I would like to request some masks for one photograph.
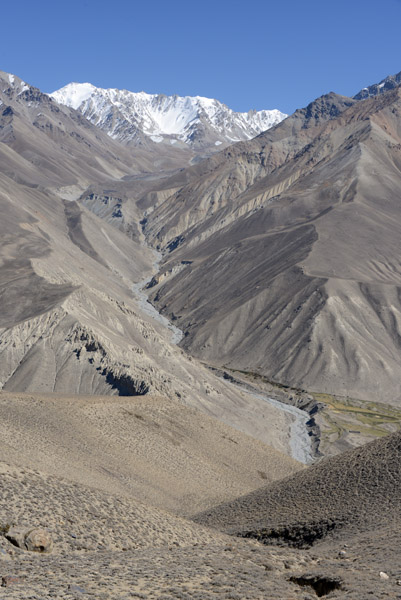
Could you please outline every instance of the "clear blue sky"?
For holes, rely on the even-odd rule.
[[[196,2],[177,0],[113,0],[109,2],[89,0],[52,0],[24,1],[13,0],[2,3],[0,44],[2,60],[0,69],[13,73],[44,91],[50,92],[72,81],[92,83],[100,87],[113,87],[152,93],[207,96],[217,98],[236,110],[275,108],[290,113],[322,94],[332,90],[350,96],[366,85],[377,82],[387,75],[401,71],[401,0],[330,0],[282,1],[254,0],[203,0]]]

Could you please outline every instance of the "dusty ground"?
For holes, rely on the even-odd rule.
[[[0,459],[35,468],[110,492],[133,496],[141,501],[183,514],[191,514],[222,501],[258,488],[264,483],[297,471],[302,465],[271,448],[179,402],[153,396],[125,397],[62,397],[1,392],[0,397]]]

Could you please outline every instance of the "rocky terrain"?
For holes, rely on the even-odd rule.
[[[1,462],[1,477],[5,492],[2,497],[7,508],[2,525],[4,533],[0,538],[1,571],[2,585],[7,588],[1,596],[9,598],[68,598],[87,597],[99,599],[124,598],[191,598],[240,597],[260,598],[262,594],[271,593],[274,598],[283,590],[290,594],[296,587],[284,578],[270,577],[268,571],[283,573],[287,553],[273,549],[268,555],[260,544],[233,540],[222,534],[217,533],[128,498],[109,494],[59,478],[51,477],[35,470],[22,469]],[[20,532],[28,531],[33,524],[53,545],[52,552],[30,552],[11,543],[9,539],[15,539],[16,521]],[[313,564],[314,560],[301,554],[293,563],[296,571],[298,563]]]
[[[301,389],[400,405],[399,369],[400,349],[398,334],[399,317],[398,202],[401,182],[400,87],[382,95],[358,102],[331,94],[316,101],[252,141],[236,144],[203,164],[186,172],[186,182],[148,214],[142,224],[148,241],[164,251],[164,262],[150,289],[150,299],[186,333],[182,346],[195,356],[213,364],[262,375],[270,381]],[[173,180],[168,180],[162,189],[174,189]]]

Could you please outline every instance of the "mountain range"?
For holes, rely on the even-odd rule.
[[[397,192],[399,181],[399,87],[364,101],[329,93],[254,138],[230,146],[187,168],[152,171],[153,151],[118,142],[115,129],[103,130],[111,98],[128,110],[141,106],[142,136],[175,135],[186,145],[188,124],[199,119],[197,109],[210,115],[229,109],[212,100],[142,95],[71,84],[50,98],[15,77],[3,73],[1,129],[4,177],[14,182],[21,197],[43,194],[61,197],[65,205],[59,204],[69,239],[97,271],[101,267],[132,280],[126,244],[140,257],[131,264],[151,265],[151,250],[145,249],[143,243],[163,253],[162,263],[149,285],[152,302],[185,332],[181,347],[195,356],[216,366],[257,373],[271,381],[297,388],[373,400],[380,389],[380,400],[399,404],[401,396],[398,377],[399,344],[393,323],[397,322],[398,259]],[[85,112],[89,105],[102,127],[95,126],[77,110],[55,102],[55,96]],[[109,225],[114,247],[104,256],[103,239],[95,239]],[[76,275],[54,277],[67,290],[80,288]],[[31,314],[25,301],[23,310],[14,305],[9,324]],[[122,249],[113,239],[120,234],[125,266],[109,263]],[[46,257],[51,245],[42,226],[39,246]],[[89,212],[97,216],[89,218],[93,241],[80,230]],[[7,387],[21,366],[9,368],[3,378]],[[31,211],[30,201],[22,200],[17,208]],[[104,112],[94,110],[103,97]],[[229,111],[237,126],[240,117]],[[164,144],[152,142],[157,149]],[[182,128],[173,130],[182,120]]]
[[[369,86],[364,88],[354,96],[354,99],[361,100],[376,96],[384,93],[395,88],[396,87],[401,84],[401,72],[397,73],[398,74],[388,76],[378,83]]]
[[[277,110],[250,111],[246,113],[235,112],[217,100],[201,97],[192,97],[168,96],[161,94],[149,94],[142,92],[137,93],[124,90],[98,88],[88,83],[71,83],[49,95],[55,100],[77,110],[90,121],[113,138],[127,144],[147,147],[152,146],[151,142],[165,146],[177,146],[177,148],[190,149],[198,152],[213,151],[237,141],[249,139],[280,122],[287,115]]]
[[[153,392],[176,398],[224,420],[278,448],[288,449],[285,431],[291,426],[291,418],[272,406],[266,409],[265,401],[254,399],[254,412],[249,410],[248,396],[215,376],[205,367],[196,363],[171,341],[171,332],[148,312],[145,301],[133,293],[133,283],[152,277],[159,259],[153,250],[145,245],[139,222],[143,212],[134,206],[136,184],[139,190],[150,181],[144,173],[149,165],[147,157],[131,151],[94,126],[75,110],[58,104],[46,95],[9,74],[0,73],[0,155],[1,159],[0,196],[2,219],[0,225],[2,244],[0,342],[0,380],[2,389],[10,391],[53,393],[142,395]],[[265,410],[277,424],[277,431],[268,431],[262,425]],[[84,193],[93,181],[104,190],[100,196]],[[124,195],[117,195],[119,183],[132,189]]]

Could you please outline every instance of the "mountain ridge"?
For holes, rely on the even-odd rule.
[[[394,75],[390,75],[386,77],[378,83],[370,85],[364,88],[357,93],[353,98],[356,100],[362,100],[376,96],[384,93],[396,87],[401,84],[401,71]]]
[[[276,109],[259,111],[251,110],[246,113],[235,112],[219,101],[199,96],[167,96],[163,94],[148,94],[144,92],[132,92],[125,90],[99,88],[87,83],[70,83],[49,95],[56,101],[76,109],[110,136],[127,144],[139,145],[144,142],[143,135],[157,144],[184,144],[196,150],[217,149],[221,146],[245,139],[250,139],[279,122],[287,116]]]

